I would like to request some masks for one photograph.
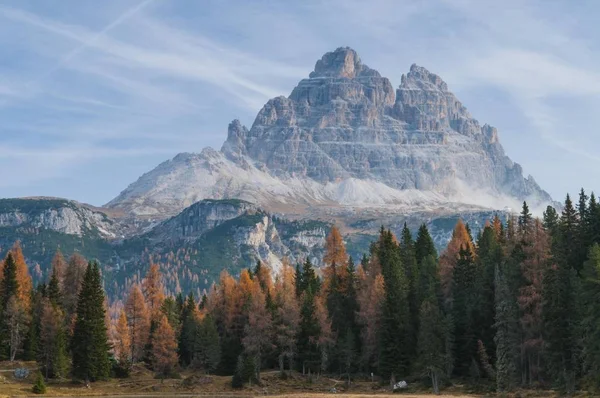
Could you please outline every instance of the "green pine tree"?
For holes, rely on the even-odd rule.
[[[94,381],[108,378],[110,373],[109,346],[105,321],[104,294],[99,267],[96,262],[90,262],[87,267],[77,302],[77,315],[71,344],[73,373],[75,378],[87,381]]]
[[[576,351],[575,316],[573,294],[575,277],[572,270],[565,264],[560,262],[548,269],[544,276],[543,285],[543,303],[542,301],[545,347],[545,354],[547,371],[557,388],[564,392],[570,394],[575,390],[575,379],[577,364]]]
[[[298,350],[299,360],[303,370],[308,366],[310,366],[319,361],[320,357],[320,352],[316,342],[321,332],[319,324],[315,314],[316,308],[315,309],[314,295],[310,287],[303,293],[302,302],[300,313],[300,321],[298,337]]]
[[[207,374],[217,369],[221,356],[220,338],[218,332],[215,321],[211,315],[207,315],[199,324],[197,330],[195,346],[194,361],[196,366],[202,368]]]
[[[583,273],[580,308],[582,309],[582,318],[580,335],[582,336],[582,358],[583,376],[585,385],[589,391],[596,394],[600,392],[600,285],[600,245],[594,244],[589,253],[589,260],[584,264]]]
[[[48,298],[53,305],[58,306],[61,301],[61,294],[57,272],[55,269],[53,269],[50,280],[48,284],[47,293]]]
[[[393,382],[398,377],[407,375],[410,368],[410,357],[411,349],[407,343],[411,341],[411,325],[408,295],[409,284],[403,267],[399,248],[394,242],[392,233],[382,229],[376,251],[381,266],[385,287],[385,295],[382,312],[382,322],[380,340],[380,350],[379,373],[386,380]]]
[[[512,294],[505,276],[502,273],[500,267],[496,264],[495,271],[495,322],[494,326],[496,333],[494,339],[496,347],[496,376],[497,392],[501,393],[510,391],[517,386],[517,365],[520,353],[519,352],[520,340],[518,320],[519,314],[519,310],[515,298]]]
[[[426,225],[422,224],[419,228],[416,239],[415,244],[415,256],[418,264],[420,265],[425,258],[429,256],[433,256],[435,260],[437,257],[437,251],[433,240],[430,234]]]
[[[47,388],[43,377],[41,373],[37,373],[39,374],[36,377],[35,382],[32,388],[32,392],[35,394],[43,395],[47,392]]]
[[[193,294],[190,293],[187,299],[181,315],[181,330],[178,343],[178,349],[180,362],[183,366],[187,366],[191,364],[193,360],[196,342],[195,343],[198,325],[197,319],[194,315],[196,305]]]
[[[17,294],[19,290],[19,286],[17,278],[17,265],[11,252],[9,252],[4,262],[3,272],[3,276],[1,280],[0,287],[0,313],[2,313],[6,308],[11,297]]]
[[[453,333],[455,340],[454,359],[455,357],[455,371],[457,376],[468,376],[470,372],[470,366],[477,357],[477,345],[479,325],[476,324],[477,292],[477,270],[473,259],[473,255],[468,247],[463,247],[459,253],[459,258],[455,267],[452,283],[452,314],[455,328]]]
[[[440,381],[445,377],[449,359],[447,353],[446,344],[448,340],[446,334],[447,330],[444,323],[444,317],[440,310],[438,297],[434,294],[431,294],[421,305],[419,313],[419,326],[417,348],[417,358],[416,367],[419,372],[430,379],[433,390],[435,394],[439,394]]]

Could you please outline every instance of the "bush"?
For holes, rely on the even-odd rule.
[[[131,371],[131,363],[128,361],[121,361],[111,360],[111,372],[113,377],[121,379],[129,378]]]
[[[36,394],[45,394],[47,390],[46,387],[44,379],[41,373],[38,373],[37,377],[32,389],[32,392]]]

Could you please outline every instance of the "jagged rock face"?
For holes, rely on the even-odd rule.
[[[103,213],[92,210],[73,201],[58,199],[0,199],[0,228],[8,227],[12,228],[19,227],[24,227],[50,230],[70,235],[82,236],[87,233],[94,233],[107,238],[112,238],[117,236],[116,224]]]
[[[325,209],[327,213],[349,207],[365,209],[385,207],[385,211],[400,213],[446,208],[455,211],[470,206],[500,209],[527,200],[534,207],[551,202],[550,196],[538,186],[531,177],[523,178],[521,167],[506,156],[500,143],[496,129],[488,125],[481,126],[451,92],[441,77],[413,64],[395,92],[388,79],[362,63],[356,52],[349,48],[340,48],[321,57],[307,79],[301,80],[288,97],[281,96],[268,101],[258,114],[250,130],[235,119],[229,126],[227,139],[220,152],[207,148],[200,154],[181,154],[143,176],[107,205],[140,216],[166,217],[174,214],[198,200],[232,198],[247,200],[269,210],[283,203],[287,212],[311,211],[313,215]]]
[[[321,182],[332,182],[348,178],[373,179],[397,189],[431,190],[454,195],[455,180],[460,180],[477,190],[485,190],[491,194],[512,196],[523,200],[533,195],[543,200],[551,200],[532,180],[523,179],[521,168],[506,157],[498,140],[496,129],[487,125],[481,126],[448,89],[447,84],[438,76],[414,64],[402,81],[395,95],[389,80],[363,64],[354,50],[347,48],[340,48],[318,61],[309,79],[302,80],[288,98],[279,97],[269,101],[259,113],[251,129],[247,130],[238,124],[233,124],[223,150],[231,159],[239,159],[239,155],[247,155],[276,175],[282,177],[305,177]]]

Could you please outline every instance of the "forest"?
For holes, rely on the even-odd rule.
[[[382,227],[369,252],[356,261],[347,255],[341,232],[334,226],[327,235],[322,267],[315,267],[309,260],[294,265],[285,260],[277,273],[261,262],[235,276],[223,271],[219,279],[204,296],[166,294],[160,264],[152,262],[142,282],[133,284],[125,296],[108,300],[104,290],[101,266],[75,253],[66,259],[58,249],[51,264],[51,277],[34,287],[21,247],[17,241],[0,265],[0,361],[37,361],[39,374],[33,391],[44,392],[44,383],[52,379],[74,379],[89,383],[110,378],[127,378],[133,366],[144,366],[164,378],[174,377],[183,369],[230,376],[234,389],[261,382],[261,371],[277,368],[283,378],[292,371],[309,376],[327,374],[347,381],[371,377],[387,387],[401,380],[421,384],[436,393],[459,381],[471,391],[504,393],[520,389],[552,389],[568,395],[580,389],[594,394],[600,391],[600,207],[593,193],[588,197],[582,189],[575,204],[568,195],[559,211],[549,205],[541,219],[533,217],[527,205],[504,223],[497,215],[473,236],[469,225],[457,222],[449,246],[439,255],[424,224],[414,237],[406,225],[399,237]]]

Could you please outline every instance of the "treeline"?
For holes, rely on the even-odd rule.
[[[447,249],[439,257],[425,224],[414,238],[406,225],[398,237],[383,228],[368,252],[357,265],[347,254],[340,232],[334,226],[327,238],[322,268],[316,269],[308,260],[293,267],[284,260],[276,273],[260,262],[235,278],[224,271],[210,292],[197,300],[193,295],[166,297],[159,265],[153,263],[143,281],[133,285],[114,319],[109,319],[98,266],[75,255],[66,262],[59,252],[54,258],[50,281],[33,288],[18,244],[3,261],[0,283],[2,354],[6,359],[37,360],[45,378],[71,377],[91,381],[113,376],[126,377],[133,364],[143,364],[166,378],[183,368],[232,376],[233,387],[260,382],[262,369],[279,368],[282,374],[294,369],[308,375],[325,373],[351,379],[375,375],[383,384],[403,380],[424,382],[436,392],[456,379],[475,388],[505,392],[520,388],[555,388],[569,394],[579,388],[594,392],[600,390],[600,206],[593,194],[588,198],[582,189],[577,206],[568,196],[560,213],[548,206],[542,219],[533,218],[525,202],[521,214],[504,223],[495,216],[472,238],[469,227],[458,221]]]

